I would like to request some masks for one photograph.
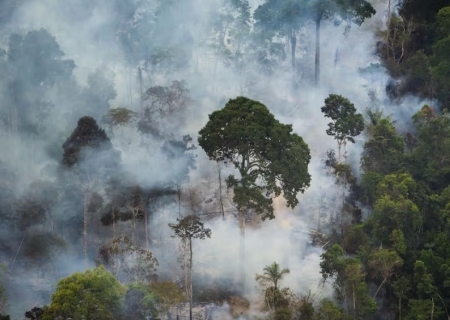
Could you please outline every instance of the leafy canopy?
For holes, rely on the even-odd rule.
[[[307,170],[310,159],[310,152],[308,147],[301,137],[291,131],[293,126],[282,124],[274,118],[265,105],[257,101],[251,100],[245,97],[238,97],[234,99],[230,99],[224,108],[209,115],[209,120],[205,127],[200,130],[198,141],[211,160],[232,162],[239,171],[242,179],[238,180],[233,175],[228,178],[228,185],[234,188],[234,201],[239,209],[245,208],[254,210],[265,218],[274,219],[272,199],[283,193],[289,207],[294,207],[298,204],[297,193],[304,192],[310,183],[310,175]]]
[[[177,219],[178,223],[176,224],[169,224],[169,227],[174,231],[175,235],[183,240],[198,239],[202,240],[206,237],[211,238],[211,230],[207,228],[204,228],[204,224],[201,221],[199,216],[195,215],[189,215],[181,219]]]
[[[278,283],[284,276],[285,275],[290,273],[290,270],[286,268],[285,269],[281,269],[280,265],[278,263],[274,262],[271,265],[265,266],[263,270],[263,274],[257,274],[254,278],[258,281],[267,282],[273,284],[275,291],[278,287]]]
[[[110,320],[115,319],[115,315],[121,312],[122,301],[124,290],[117,279],[103,267],[99,267],[82,273],[75,273],[59,281],[55,292],[52,296],[52,301],[50,306],[46,312],[43,319],[48,320],[58,318],[87,319]]]
[[[334,121],[329,123],[326,132],[329,136],[334,136],[340,146],[348,141],[355,143],[354,137],[359,135],[364,128],[364,119],[361,113],[356,113],[356,107],[346,98],[340,95],[330,94],[325,100],[325,104],[321,109],[325,116],[326,117]]]

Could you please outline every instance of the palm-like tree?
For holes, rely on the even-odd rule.
[[[262,275],[258,274],[256,274],[255,279],[258,281],[262,281],[272,283],[276,292],[277,288],[278,290],[278,286],[279,280],[280,282],[283,277],[283,276],[290,273],[290,270],[286,268],[281,270],[280,265],[275,262],[274,262],[270,265],[266,266],[263,270],[264,271]]]
[[[392,120],[392,115],[387,116],[385,117],[383,113],[383,110],[378,109],[370,109],[370,108],[366,110],[365,124],[367,133],[370,135],[374,134],[373,133],[373,128],[379,124],[383,120],[387,120],[390,124],[395,124],[396,121]]]

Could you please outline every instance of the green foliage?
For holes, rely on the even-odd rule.
[[[308,166],[310,159],[309,149],[301,137],[292,132],[292,126],[279,123],[264,105],[259,102],[243,97],[239,97],[229,101],[223,109],[212,113],[207,124],[199,133],[199,143],[211,160],[220,161],[230,161],[239,171],[241,178],[239,179],[232,177],[228,179],[228,185],[234,188],[234,201],[239,209],[253,209],[264,218],[274,219],[272,199],[282,194],[286,198],[288,206],[294,207],[298,204],[297,193],[302,192],[309,186],[310,178],[308,171]]]
[[[321,320],[343,320],[348,318],[344,316],[344,312],[339,308],[331,301],[327,299],[324,299],[320,302],[316,319]]]
[[[150,287],[156,298],[156,307],[160,315],[166,314],[170,307],[177,306],[185,301],[185,297],[181,289],[173,282],[167,281],[163,282],[155,282],[151,283]]]
[[[375,252],[370,256],[369,265],[373,271],[375,278],[381,281],[379,288],[376,293],[378,293],[379,289],[390,279],[397,269],[401,267],[403,263],[403,261],[396,252],[386,249],[382,249]]]
[[[133,111],[126,108],[120,107],[118,108],[110,109],[107,113],[103,118],[103,121],[107,124],[113,127],[119,126],[123,126],[129,124],[136,118],[137,114]]]
[[[364,145],[364,150],[361,159],[361,169],[368,175],[367,179],[373,180],[376,174],[383,176],[397,171],[400,167],[404,153],[405,145],[404,140],[396,134],[394,126],[388,118],[381,118],[376,124],[371,126],[370,131],[370,139]],[[371,189],[370,186],[367,193],[369,198],[373,192],[373,183]]]
[[[448,14],[449,3],[445,0],[435,0],[431,5],[426,5],[417,0],[403,1],[399,7],[400,17],[392,16],[387,30],[383,30],[384,45],[379,46],[379,51],[390,74],[396,78],[402,78],[402,81],[388,88],[392,96],[397,98],[412,93],[428,99],[438,99],[442,109],[450,107],[449,81],[450,73],[448,53],[449,37]]]
[[[348,24],[353,23],[359,26],[368,18],[372,17],[376,12],[369,1],[363,0],[353,1],[351,2],[339,0],[321,0],[317,1],[313,1],[308,5],[308,10],[312,15],[314,22],[329,18],[340,19],[347,22]]]
[[[273,319],[276,320],[288,320],[292,319],[292,312],[290,309],[286,308],[278,308],[274,310]]]
[[[178,237],[183,240],[199,239],[202,240],[206,238],[206,237],[211,238],[211,230],[207,228],[204,228],[204,224],[201,221],[199,216],[195,215],[189,215],[181,219],[177,219],[178,223],[174,224],[170,223],[169,226],[174,232],[174,236]]]
[[[336,275],[338,271],[342,269],[343,264],[342,259],[344,255],[344,250],[339,244],[335,244],[330,248],[321,256],[321,260],[320,264],[322,277],[326,280]]]
[[[274,289],[277,290],[279,281],[285,276],[283,275],[289,274],[291,270],[284,268],[286,269],[281,269],[279,265],[275,262],[272,263],[272,264],[264,267],[264,273],[261,275],[257,274],[255,277],[255,280],[262,283],[269,283],[273,284]]]
[[[123,316],[125,320],[144,319],[150,318],[152,319],[165,316],[170,308],[184,302],[185,298],[182,291],[175,283],[167,281],[168,282],[153,282],[149,284],[136,283],[131,285],[125,295],[123,306]]]
[[[405,318],[405,319],[410,320],[423,320],[430,319],[431,311],[433,309],[433,315],[437,320],[443,313],[439,306],[434,306],[432,300],[425,300],[411,299],[408,304],[409,310]]]
[[[362,225],[354,225],[349,227],[344,234],[344,239],[343,237],[342,243],[343,247],[347,253],[352,254],[356,254],[360,248],[369,245],[370,239],[365,232]]]
[[[346,257],[343,249],[339,244],[335,244],[322,254],[320,264],[322,276],[324,281],[334,277],[334,282],[333,286],[335,290],[335,296],[339,303],[347,302],[347,306],[346,310],[348,315],[352,315],[357,319],[363,319],[371,316],[376,312],[377,308],[375,301],[369,296],[368,287],[364,280],[366,276],[362,262],[356,258]],[[331,308],[330,312],[335,316],[339,316],[339,310]],[[319,316],[321,312],[321,308],[319,308]]]
[[[375,237],[384,244],[390,243],[389,238],[394,230],[401,230],[406,237],[408,244],[416,237],[422,222],[422,218],[418,207],[411,199],[411,193],[415,191],[416,183],[409,174],[397,173],[391,175],[385,176],[383,180],[379,183],[377,190],[378,198],[375,203],[374,208],[374,213],[370,220],[372,224],[372,231]]]
[[[102,267],[88,270],[83,273],[75,273],[70,276],[59,281],[55,292],[52,296],[52,300],[50,305],[42,320],[51,320],[57,317],[80,319],[88,319],[113,320],[121,312],[124,290],[116,278]]]
[[[366,203],[372,206],[375,202],[376,198],[377,198],[376,193],[378,186],[378,184],[382,181],[383,177],[381,174],[372,172],[368,171],[370,172],[365,172],[361,180],[361,186],[363,190],[363,196],[362,200]]]
[[[155,295],[149,286],[144,285],[140,284],[132,284],[129,288],[125,295],[123,306],[123,314],[124,320],[144,319],[151,318],[155,318],[157,315],[156,303],[156,299]]]
[[[330,118],[334,122],[329,123],[326,132],[328,135],[333,136],[337,141],[339,146],[344,145],[349,141],[355,143],[354,137],[358,136],[364,130],[364,119],[361,113],[356,113],[357,110],[354,105],[346,98],[342,96],[334,94],[330,94],[325,100],[325,105],[321,109],[326,118]]]
[[[445,111],[439,116],[435,115],[432,108],[425,106],[420,111],[413,116],[413,120],[419,131],[419,144],[412,153],[412,157],[418,162],[417,167],[425,163],[425,167],[418,167],[415,172],[430,184],[430,187],[438,192],[447,186],[449,181],[450,159],[450,115]]]

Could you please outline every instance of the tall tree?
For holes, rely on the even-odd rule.
[[[24,35],[15,33],[9,35],[8,44],[8,50],[6,54],[6,66],[2,73],[6,85],[2,90],[6,91],[3,97],[5,104],[10,106],[9,127],[14,131],[18,130],[25,133],[38,134],[47,128],[41,124],[47,118],[54,107],[52,103],[46,100],[46,91],[56,84],[60,85],[72,77],[72,73],[75,67],[74,60],[64,60],[65,54],[61,50],[55,38],[45,29],[30,31]],[[73,86],[69,90],[74,90]]]
[[[309,186],[310,178],[308,171],[308,166],[310,159],[310,152],[308,147],[301,137],[292,132],[292,126],[281,124],[262,103],[243,97],[238,97],[234,99],[230,99],[224,108],[209,115],[209,120],[205,127],[200,130],[198,141],[210,159],[218,162],[225,161],[230,161],[240,173],[240,179],[230,175],[227,179],[228,186],[234,188],[234,202],[237,206],[239,213],[241,236],[241,259],[242,269],[245,252],[244,246],[245,230],[245,217],[248,210],[252,210],[261,215],[263,220],[274,218],[273,199],[281,195],[287,200],[287,206],[293,208],[298,204],[297,194],[304,191]]]
[[[395,251],[384,249],[381,250],[376,252],[372,254],[369,261],[369,265],[373,268],[374,273],[382,279],[381,283],[378,288],[374,294],[373,298],[375,299],[378,293],[384,284],[389,281],[395,270],[403,265],[403,261],[398,255]]]
[[[346,28],[347,31],[351,23],[357,24],[359,26],[363,23],[366,18],[369,18],[376,13],[370,2],[363,0],[355,0],[351,1],[343,0],[317,0],[308,2],[308,9],[315,24],[316,32],[315,55],[315,84],[318,85],[320,80],[320,24],[323,19],[334,18],[340,19],[346,21],[348,24]]]
[[[95,120],[91,117],[82,117],[79,120],[76,128],[63,145],[64,152],[62,162],[65,167],[70,169],[68,174],[74,174],[82,189],[83,197],[83,248],[85,260],[87,260],[87,238],[88,208],[94,185],[97,180],[108,178],[113,174],[118,173],[120,162],[120,155],[113,147],[110,140],[107,136],[103,129],[99,128]],[[68,178],[73,179],[73,176]]]
[[[121,107],[117,108],[115,108],[108,110],[108,112],[103,116],[102,121],[111,127],[110,128],[111,133],[113,133],[113,128],[116,127],[123,126],[127,125],[131,123],[136,119],[137,115],[137,113],[129,109]]]
[[[364,130],[364,119],[361,113],[355,113],[357,111],[353,103],[352,103],[346,98],[340,95],[330,94],[325,100],[325,105],[321,109],[325,116],[326,117],[334,121],[329,123],[326,132],[329,136],[334,136],[338,144],[338,161],[341,162],[341,147],[346,145],[347,141],[355,143],[354,137],[358,136]]]
[[[205,228],[199,217],[196,215],[189,215],[181,219],[177,219],[178,223],[176,224],[169,224],[169,226],[174,232],[174,236],[178,237],[184,242],[188,242],[189,252],[189,290],[190,320],[192,320],[192,304],[193,300],[192,279],[193,258],[192,241],[194,239],[199,239],[204,240],[206,237],[211,238],[211,229]]]
[[[266,32],[270,32],[279,36],[287,36],[290,42],[291,50],[291,63],[294,74],[295,74],[295,57],[297,42],[297,34],[306,19],[306,2],[299,0],[267,0],[254,11],[255,27]]]

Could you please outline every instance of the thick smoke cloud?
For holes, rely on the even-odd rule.
[[[87,266],[80,255],[82,195],[76,192],[72,184],[60,178],[60,163],[63,152],[62,145],[75,128],[79,116],[92,116],[101,124],[102,117],[110,108],[125,107],[139,113],[150,101],[141,101],[141,91],[156,86],[169,87],[174,80],[186,80],[190,99],[186,112],[158,118],[157,125],[176,140],[189,133],[195,145],[198,130],[208,121],[208,114],[222,107],[229,98],[244,95],[266,104],[280,122],[293,124],[294,131],[303,138],[311,150],[312,159],[309,168],[312,178],[311,187],[299,197],[300,205],[294,210],[288,210],[281,199],[276,200],[276,219],[247,229],[246,238],[246,277],[248,281],[248,297],[255,300],[258,294],[253,276],[273,260],[292,270],[284,283],[301,295],[313,290],[319,296],[330,295],[331,289],[318,287],[320,278],[319,267],[321,249],[310,246],[308,228],[317,229],[323,219],[325,226],[333,212],[334,179],[325,172],[323,161],[327,149],[336,148],[336,142],[325,133],[327,122],[320,110],[324,100],[332,92],[350,98],[360,112],[374,105],[392,115],[401,128],[408,128],[410,116],[424,103],[412,97],[394,105],[390,103],[385,93],[385,86],[390,80],[381,67],[364,74],[361,70],[379,62],[375,54],[376,45],[375,30],[383,26],[388,1],[373,1],[378,14],[359,27],[353,26],[348,34],[344,34],[345,26],[334,26],[333,21],[324,21],[321,31],[321,85],[316,89],[312,84],[314,65],[314,26],[306,23],[299,35],[297,63],[298,72],[297,87],[293,88],[289,58],[269,76],[261,76],[251,67],[241,70],[226,65],[211,44],[218,40],[209,28],[211,21],[217,18],[217,1],[201,0],[175,1],[140,0],[90,1],[25,0],[18,2],[1,33],[1,46],[5,51],[3,66],[14,66],[18,71],[6,70],[20,86],[21,102],[12,101],[10,79],[0,80],[0,110],[4,120],[2,130],[0,164],[4,172],[1,187],[20,199],[27,193],[32,182],[40,180],[56,183],[55,200],[48,213],[65,228],[67,249],[60,249],[53,243],[50,262],[31,263],[22,256],[21,243],[25,236],[20,231],[2,230],[1,237],[7,244],[1,258],[11,269],[10,312],[17,316],[37,304],[48,303],[55,284],[59,278],[94,265],[95,252],[105,239],[92,239],[91,258]],[[181,206],[168,201],[153,210],[149,226],[151,242],[156,245],[150,248],[160,261],[160,276],[174,276],[167,270],[177,270],[177,242],[170,238],[171,232],[167,224],[175,221],[180,213],[200,212],[206,216],[212,212],[220,212],[218,197],[217,165],[209,161],[201,149],[196,149],[196,170],[190,170],[189,180],[183,180],[183,200]],[[161,140],[153,137],[143,137],[133,124],[107,132],[121,156],[121,171],[135,184],[147,188],[173,184],[175,168],[186,165],[185,159],[169,161]],[[215,279],[238,279],[239,228],[233,214],[232,195],[223,185],[226,219],[209,219],[207,224],[212,230],[212,239],[195,242],[195,271],[200,282],[203,275]],[[42,30],[39,34],[52,49],[64,70],[51,70],[41,63],[46,61],[30,32]],[[12,63],[6,54],[13,44],[10,37],[13,33],[24,37],[22,42],[31,46],[22,52],[38,57],[29,64],[28,55]],[[356,174],[359,170],[359,158],[365,139],[363,135],[357,138],[356,144],[347,146],[348,160]],[[155,51],[173,49],[170,60],[158,62]],[[111,236],[111,230],[92,220],[91,230]],[[21,113],[18,123],[13,122],[17,115],[11,103],[26,107],[26,117]],[[7,202],[4,218],[14,220],[15,205]],[[96,192],[108,201],[106,186],[99,186]],[[128,223],[117,223],[121,233],[131,232]],[[222,166],[222,178],[233,172],[233,168]],[[249,2],[253,11],[263,1],[253,0]],[[321,200],[329,208],[321,213]],[[33,74],[38,76],[39,84],[33,83]],[[286,39],[278,39],[288,49]],[[41,275],[52,268],[52,275]],[[34,69],[32,76],[25,73]]]

